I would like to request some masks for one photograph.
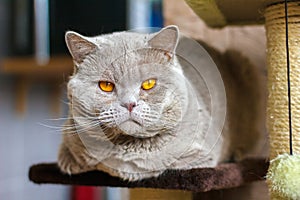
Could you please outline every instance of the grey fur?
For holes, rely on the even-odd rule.
[[[181,65],[174,53],[178,42],[178,29],[174,26],[169,26],[154,34],[145,34],[122,32],[94,37],[85,37],[73,32],[66,32],[66,41],[74,62],[76,69],[68,84],[68,92],[70,103],[69,115],[70,119],[66,122],[63,139],[59,154],[58,163],[62,171],[70,174],[74,174],[95,169],[101,170],[130,181],[158,175],[167,169],[187,169],[197,167],[213,167],[218,163],[229,158],[231,154],[226,141],[230,137],[216,133],[205,140],[210,120],[210,108],[201,92],[201,88],[188,85]],[[104,92],[97,86],[100,80],[109,81],[115,84],[115,89],[111,92]],[[157,85],[152,89],[148,91],[141,89],[141,82],[154,77],[157,81]],[[132,102],[136,105],[130,113],[125,105]],[[212,147],[216,140],[220,140],[213,149]],[[194,95],[198,96],[197,102]]]

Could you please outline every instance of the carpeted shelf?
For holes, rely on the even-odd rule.
[[[93,171],[76,175],[68,175],[61,173],[56,163],[45,163],[34,165],[29,169],[29,177],[32,182],[39,184],[57,184],[78,185],[101,186],[123,187],[134,188],[138,187],[149,188],[174,189],[187,190],[197,192],[204,192],[212,190],[226,189],[240,186],[253,181],[264,180],[269,164],[266,159],[256,158],[254,159],[249,159],[236,163],[229,163],[221,164],[215,168],[208,168],[185,170],[168,170],[158,177],[145,179],[140,181],[132,182],[124,181],[118,178],[110,176],[106,173],[99,171]]]

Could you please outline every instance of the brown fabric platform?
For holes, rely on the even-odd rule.
[[[216,190],[237,187],[249,182],[260,180],[264,180],[269,164],[266,159],[257,158],[253,159],[249,159],[236,163],[231,163],[221,164],[215,168],[208,168],[185,170],[169,170],[158,177],[154,178],[145,179],[141,181],[132,182],[124,181],[100,171],[93,171],[76,175],[67,175],[60,172],[56,163],[37,164],[32,166],[29,171],[29,179],[35,183],[39,184],[43,184],[47,183],[54,184],[80,185],[97,186],[127,187],[130,188],[140,187],[147,188],[175,189],[186,190],[197,192],[204,192],[212,190]]]

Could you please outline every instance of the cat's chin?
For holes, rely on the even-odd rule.
[[[125,135],[134,136],[132,137],[141,138],[148,138],[154,136],[155,134],[151,135],[153,134],[148,135],[150,134],[145,133],[145,130],[142,125],[135,121],[131,120],[127,120],[119,125],[119,129],[122,130]]]

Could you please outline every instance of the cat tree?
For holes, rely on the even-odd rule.
[[[267,34],[267,50],[268,84],[267,124],[270,142],[270,155],[271,165],[267,177],[270,190],[270,195],[272,199],[300,199],[300,193],[298,190],[300,183],[299,171],[300,169],[300,146],[299,117],[299,97],[298,93],[300,84],[299,73],[300,46],[299,45],[300,40],[299,36],[300,30],[300,1],[258,0],[247,1],[229,0],[224,1],[218,0],[207,1],[187,0],[187,2],[200,17],[205,20],[208,25],[216,27],[224,26],[229,24],[252,23],[263,22],[263,15],[265,20],[265,26]]]
[[[292,136],[293,158],[297,158],[297,154],[300,154],[300,128],[299,124],[300,114],[299,110],[300,105],[298,93],[300,85],[300,17],[300,1],[289,1],[287,4],[288,10],[288,14],[290,65],[290,72],[291,116],[292,122],[289,126],[289,115],[287,77],[287,60],[285,44],[286,35],[285,28],[285,5],[283,1],[269,0],[186,0],[192,9],[211,27],[222,27],[228,25],[265,23],[267,33],[268,85],[268,92],[269,90],[267,111],[268,115],[267,124],[270,137],[270,150],[271,168],[268,174],[268,181],[270,188],[272,199],[296,199],[300,196],[290,196],[286,191],[289,187],[299,183],[299,173],[298,179],[294,180],[292,175],[288,183],[283,182],[284,178],[274,179],[272,176],[278,177],[278,173],[283,173],[281,170],[276,159],[279,155],[290,152],[290,127],[292,128],[293,132]],[[30,179],[36,183],[51,183],[104,186],[135,187],[139,187],[173,189],[181,189],[199,192],[236,187],[251,181],[259,180],[263,180],[267,172],[269,165],[265,159],[251,159],[236,163],[232,163],[222,164],[215,168],[196,169],[188,170],[172,170],[168,171],[159,177],[147,179],[142,181],[129,183],[108,175],[102,172],[91,172],[70,176],[61,174],[55,163],[45,164],[39,164],[31,167],[29,174]],[[291,166],[300,168],[300,159],[291,161]],[[285,160],[280,160],[280,164],[286,164]]]

